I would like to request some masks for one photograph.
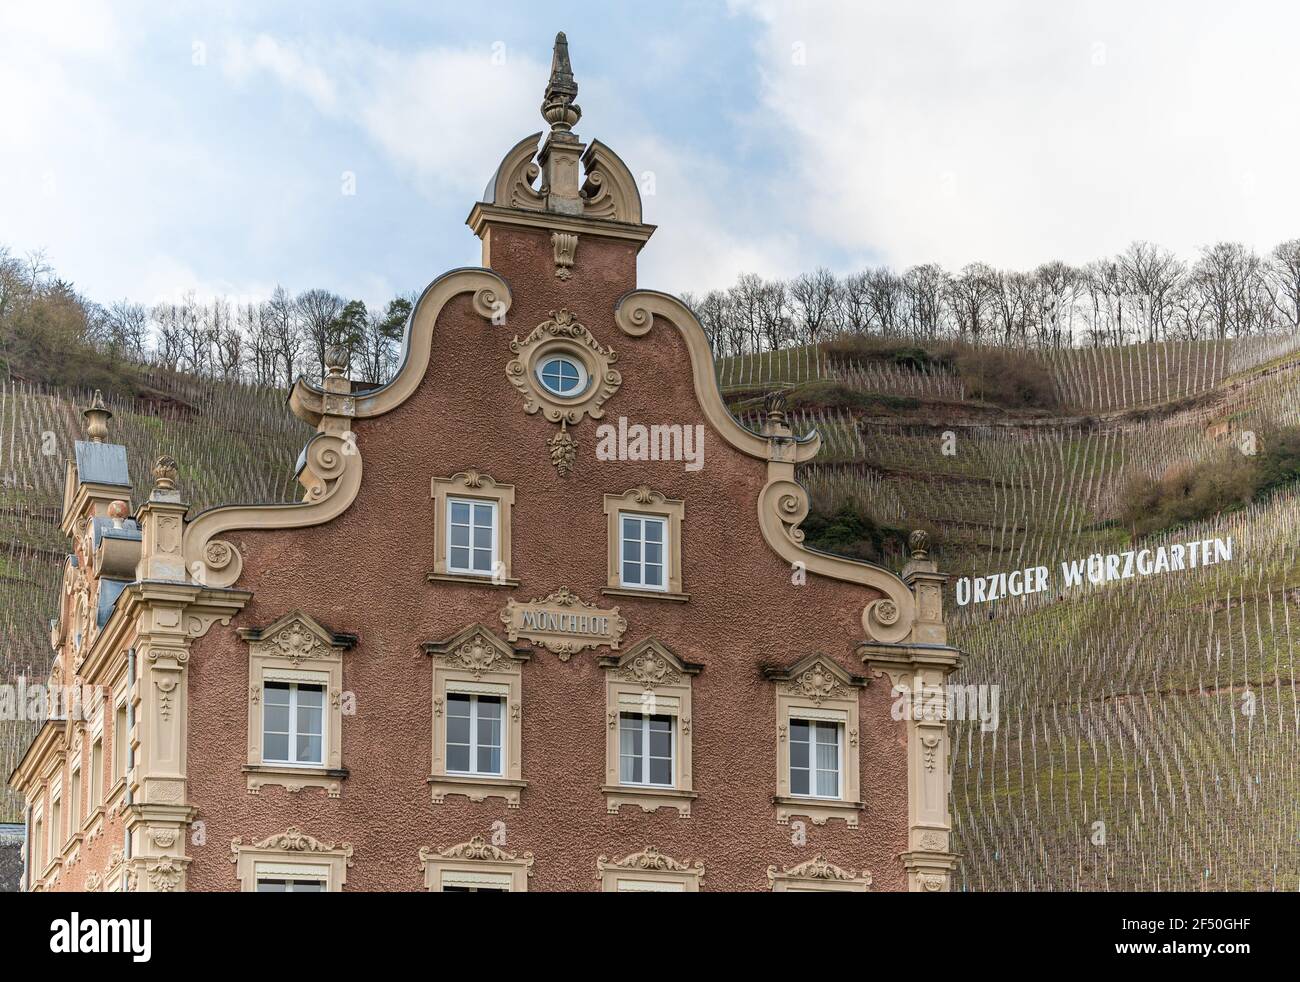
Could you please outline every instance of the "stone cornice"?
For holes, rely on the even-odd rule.
[[[634,241],[638,243],[638,251],[657,229],[656,225],[638,224],[544,211],[506,207],[478,201],[473,207],[465,222],[480,239],[491,225],[506,225]]]

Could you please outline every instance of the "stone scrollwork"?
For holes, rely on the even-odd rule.
[[[612,367],[617,360],[616,352],[600,343],[568,308],[552,312],[551,318],[537,326],[524,338],[515,336],[509,345],[515,356],[506,366],[506,376],[524,398],[524,412],[531,414],[539,412],[550,422],[576,424],[585,416],[595,419],[602,418],[604,403],[617,392],[622,380],[619,372]],[[555,354],[565,354],[581,362],[589,376],[586,387],[571,398],[558,396],[545,389],[536,378],[536,369],[542,358]]]
[[[767,876],[772,889],[777,892],[802,891],[867,892],[872,884],[872,875],[864,870],[860,873],[842,868],[830,862],[820,855],[797,865],[778,870],[775,865],[768,867]]]

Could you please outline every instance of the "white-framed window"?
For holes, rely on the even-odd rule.
[[[473,892],[506,893],[511,892],[515,877],[509,872],[478,872],[454,870],[444,870],[440,877],[440,892]]]
[[[97,808],[103,803],[103,788],[104,784],[103,761],[103,741],[102,732],[95,739],[92,745],[90,764],[90,804],[92,809]]]
[[[62,825],[62,798],[60,793],[56,792],[51,799],[49,832],[44,853],[39,856],[43,866],[54,860],[60,853],[65,840]]]
[[[543,358],[537,367],[536,372],[540,384],[551,394],[564,398],[570,398],[580,395],[587,389],[589,378],[587,370],[579,359],[560,354]]]
[[[320,841],[292,826],[284,832],[272,835],[264,840],[244,843],[242,837],[236,837],[231,844],[232,861],[241,892],[341,892],[345,885],[348,868],[352,865],[353,845],[346,842],[335,844]]]
[[[446,698],[446,768],[448,773],[494,776],[503,776],[503,748],[505,741],[504,697],[463,693],[449,691]]]
[[[323,766],[325,759],[324,714],[325,688],[324,684],[314,684],[268,680],[263,684],[263,709],[262,758],[266,763]]]
[[[497,527],[498,517],[497,502],[488,500],[447,497],[447,570],[451,573],[492,576],[498,559],[498,544]]]
[[[81,807],[82,787],[80,762],[71,772],[68,796],[68,838],[79,832],[81,825]]]
[[[838,799],[842,797],[843,724],[835,721],[807,719],[792,716],[790,720],[790,794],[795,796]]]
[[[622,712],[619,717],[620,765],[619,775],[622,786],[673,787],[675,782],[676,734],[677,721],[674,715]]]
[[[125,776],[128,768],[128,748],[129,744],[128,725],[128,715],[125,694],[115,705],[114,723],[112,732],[113,750],[113,766],[112,779],[114,783]]]
[[[326,879],[300,879],[273,877],[258,877],[256,892],[326,892]]]
[[[623,587],[654,590],[667,590],[667,579],[665,575],[668,521],[666,517],[620,513],[619,554],[620,582]]]

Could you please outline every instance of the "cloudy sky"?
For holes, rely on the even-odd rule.
[[[17,253],[43,248],[56,269],[95,299],[161,300],[189,289],[241,298],[320,285],[373,303],[418,288],[447,268],[479,262],[478,243],[463,222],[502,155],[520,138],[543,127],[538,112],[555,30],[567,31],[584,114],[578,132],[614,147],[644,184],[646,220],[661,227],[642,255],[641,283],[674,292],[728,285],[741,270],[787,276],[822,264],[842,272],[870,264],[987,262],[1025,268],[1055,257],[1081,263],[1146,238],[1191,257],[1206,242],[1235,238],[1261,250],[1299,234],[1300,74],[1293,69],[1300,5],[1283,3],[1111,2],[730,3],[472,3],[435,10],[422,3],[44,2],[0,6],[0,243]]]

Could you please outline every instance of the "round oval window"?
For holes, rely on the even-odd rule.
[[[544,388],[555,395],[566,397],[578,395],[587,387],[587,370],[578,360],[565,356],[552,356],[544,359],[537,368],[537,376]]]

